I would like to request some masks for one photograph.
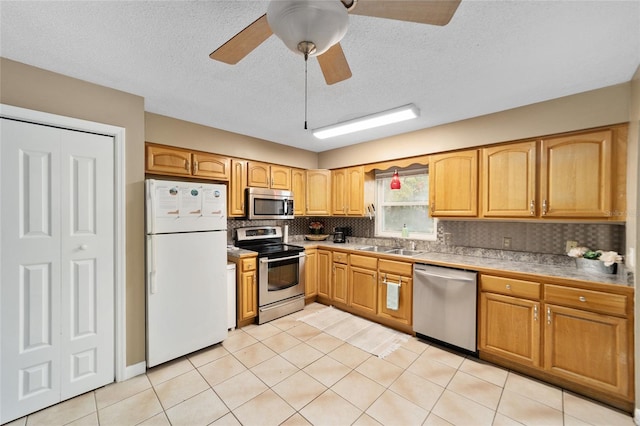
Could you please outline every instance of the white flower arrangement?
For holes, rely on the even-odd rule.
[[[578,258],[582,258],[594,260],[599,260],[603,262],[606,267],[610,266],[616,263],[622,263],[623,257],[614,251],[607,251],[599,250],[593,251],[586,247],[575,247],[570,249],[567,255],[571,257]]]

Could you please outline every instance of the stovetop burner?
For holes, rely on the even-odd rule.
[[[261,227],[256,227],[238,228],[236,231],[236,247],[258,252],[259,257],[282,257],[288,255],[294,255],[303,251],[303,247],[283,243],[282,228],[278,226],[263,226]]]

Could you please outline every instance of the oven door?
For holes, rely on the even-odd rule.
[[[305,252],[293,254],[286,254],[282,257],[262,257],[258,260],[260,261],[258,282],[259,292],[258,302],[259,306],[264,306],[296,296],[303,295],[305,291],[304,283],[305,279]]]

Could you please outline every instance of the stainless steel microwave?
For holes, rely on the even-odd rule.
[[[247,188],[247,219],[294,219],[294,214],[293,193],[290,191],[261,188]]]

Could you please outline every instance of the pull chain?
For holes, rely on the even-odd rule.
[[[305,60],[305,95],[304,104],[305,102],[304,111],[304,129],[307,130],[307,112],[308,94],[307,96],[308,84],[307,70],[308,66],[308,55],[306,52],[304,56]]]

